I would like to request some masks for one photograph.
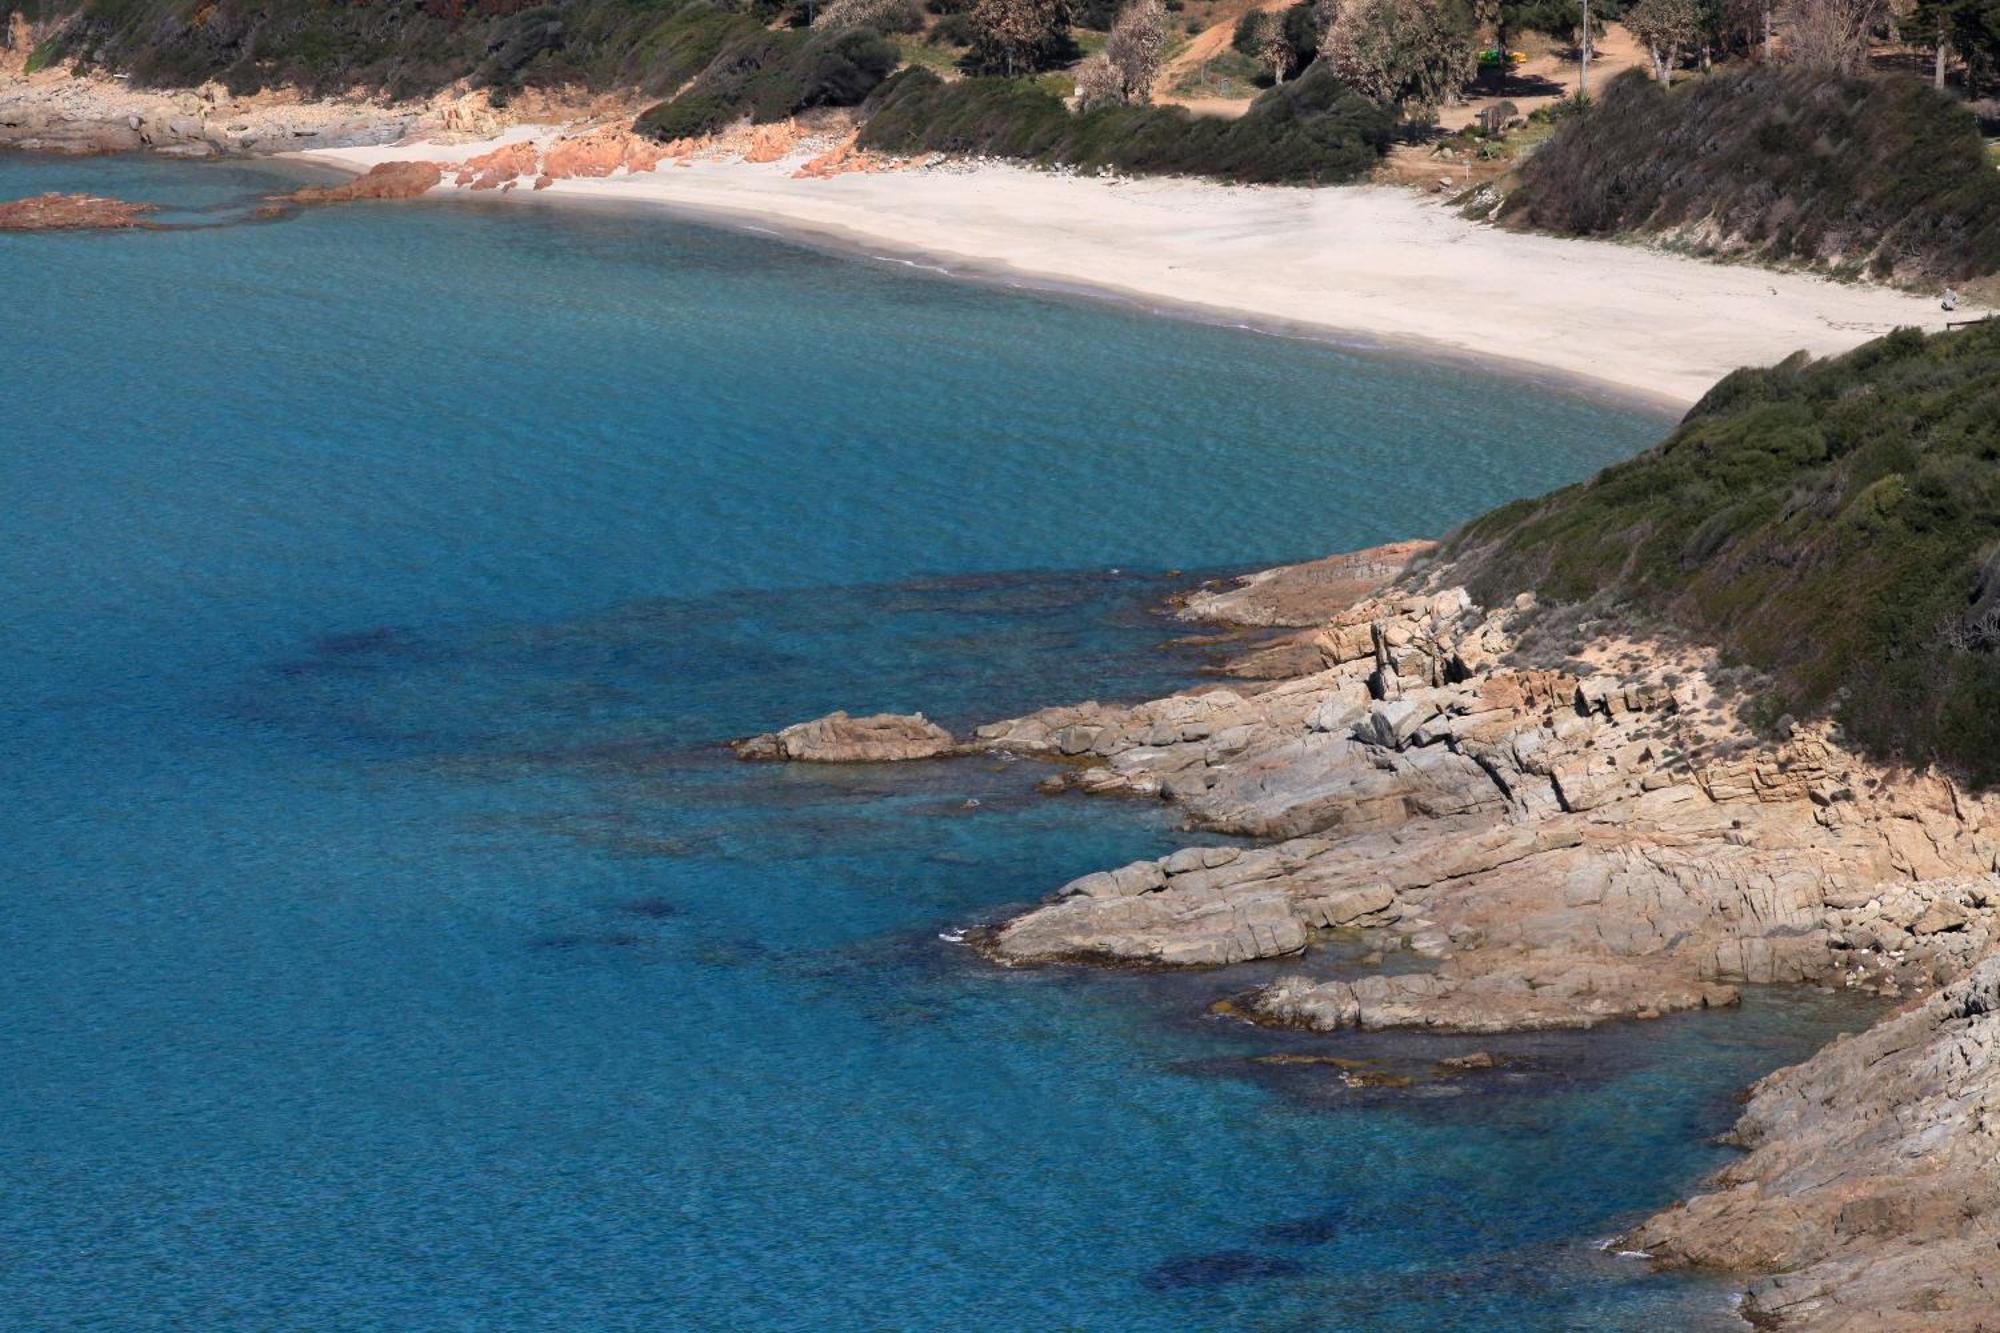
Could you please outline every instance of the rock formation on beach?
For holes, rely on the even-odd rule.
[[[333,186],[304,187],[281,198],[281,202],[304,204],[320,204],[367,200],[403,199],[419,196],[439,184],[444,173],[436,163],[398,160],[378,164],[362,175]]]

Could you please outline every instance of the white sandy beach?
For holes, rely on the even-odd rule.
[[[1773,362],[1795,351],[1837,353],[1901,325],[1940,329],[1946,317],[1936,301],[1880,288],[1684,258],[1629,245],[1518,234],[1473,223],[1415,193],[1392,187],[1289,188],[1228,186],[1188,180],[1110,181],[997,164],[794,179],[803,152],[782,162],[700,161],[600,179],[564,178],[543,191],[516,190],[499,198],[643,201],[801,232],[899,258],[926,257],[948,268],[1114,291],[1136,299],[1269,325],[1306,327],[1378,343],[1510,361],[1516,368],[1574,377],[1671,406],[1686,406],[1731,368]],[[296,153],[301,160],[355,171],[399,158],[455,162],[489,151],[500,139],[447,145],[419,144]]]

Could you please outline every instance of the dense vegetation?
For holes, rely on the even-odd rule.
[[[1728,658],[1771,672],[1776,692],[1759,704],[1765,718],[1832,711],[1852,738],[1876,754],[1943,763],[1980,784],[2000,783],[2000,321],[1931,336],[1904,329],[1837,359],[1810,363],[1802,353],[1774,368],[1739,370],[1716,385],[1666,442],[1586,483],[1491,512],[1453,536],[1450,553],[1474,569],[1473,591],[1488,603],[1534,588],[1545,601],[1630,607],[1720,646]]]
[[[1394,115],[1350,89],[1322,65],[1261,95],[1241,119],[1198,118],[1181,108],[1121,104],[1072,113],[1058,96],[1036,83],[976,77],[949,84],[921,69],[905,70],[883,85],[861,138],[865,146],[891,152],[941,151],[988,154],[1089,170],[1105,167],[1136,173],[1186,173],[1247,182],[1328,182],[1352,179],[1373,167],[1387,147],[1394,127]]]
[[[720,29],[720,41],[682,42],[683,51],[697,50],[708,57],[686,88],[671,100],[641,114],[634,128],[666,141],[715,131],[744,116],[765,123],[815,106],[856,106],[898,66],[900,56],[890,43],[871,29],[807,30],[770,29],[748,16],[720,13],[703,6],[694,15],[704,38]]]
[[[700,0],[401,0],[335,4],[322,0],[86,0],[38,56],[38,61],[69,60],[129,74],[139,85],[185,86],[217,78],[237,93],[284,85],[326,94],[358,87],[400,96],[427,95],[463,78],[504,93],[520,87],[568,85],[670,93],[704,70],[728,45],[762,32],[776,8],[743,7],[741,13]],[[73,7],[40,0],[49,18]]]
[[[1848,77],[1810,69],[1760,66],[1715,73],[1669,91],[1633,72],[1614,82],[1588,114],[1571,117],[1520,169],[1517,185],[1500,206],[1503,220],[1565,234],[1650,233],[1687,241],[1697,248],[1912,282],[1963,278],[2000,271],[2000,180],[1986,156],[1976,120],[1960,106],[1914,79]]]

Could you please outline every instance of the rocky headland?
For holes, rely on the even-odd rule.
[[[1268,572],[1185,598],[1183,618],[1262,631],[1215,682],[1142,704],[1075,703],[993,723],[956,742],[920,718],[826,719],[742,743],[751,757],[868,761],[962,751],[1036,757],[1057,766],[1046,788],[1170,800],[1206,838],[1166,857],[1098,871],[1059,887],[1044,904],[976,934],[983,952],[1007,966],[1066,962],[1177,968],[1296,956],[1297,970],[1217,1007],[1249,1021],[1322,1030],[1403,1028],[1470,1033],[1582,1027],[1734,1004],[1743,985],[1804,983],[1911,1001],[1899,1015],[1761,1083],[1734,1135],[1752,1151],[1692,1202],[1642,1224],[1627,1241],[1661,1263],[1763,1273],[1745,1307],[1769,1327],[1973,1329],[1991,1315],[2000,1179],[1992,1172],[1999,961],[1984,963],[2000,937],[1999,806],[1937,773],[1894,769],[1854,752],[1831,723],[1782,723],[1760,735],[1741,717],[1745,682],[1704,647],[1608,621],[1555,633],[1531,594],[1499,607],[1478,606],[1426,543],[1408,543]]]

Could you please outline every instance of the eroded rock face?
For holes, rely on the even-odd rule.
[[[1992,1329],[2000,1322],[2000,1022],[2000,958],[1990,958],[1930,998],[1863,1033],[1838,1040],[1800,1065],[1778,1071],[1757,1084],[1733,1137],[1751,1152],[1718,1175],[1711,1191],[1651,1219],[1624,1239],[1666,1264],[1783,1271],[1752,1284],[1746,1312],[1762,1326],[1836,1331]],[[1997,891],[1990,881],[1966,887],[1981,896]]]
[[[741,758],[831,763],[885,762],[935,758],[955,752],[957,746],[950,733],[927,720],[922,714],[883,714],[858,718],[842,712],[734,743],[733,748]]]
[[[82,194],[47,193],[0,204],[0,231],[24,231],[126,229],[143,226],[145,217],[155,210],[153,205]]]

